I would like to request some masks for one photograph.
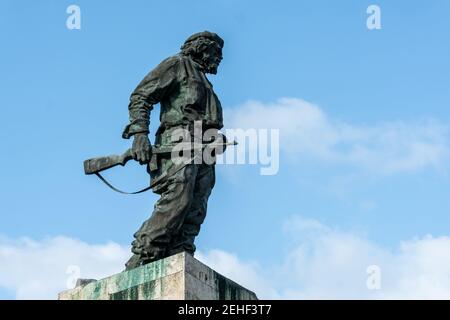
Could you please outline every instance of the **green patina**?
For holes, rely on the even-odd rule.
[[[79,300],[149,300],[171,298],[180,298],[197,299],[203,297],[209,299],[232,300],[252,300],[257,299],[256,295],[233,281],[212,270],[208,271],[202,264],[189,255],[183,253],[127,271],[109,277],[66,292],[62,299]],[[195,284],[190,281],[186,282],[186,274],[193,280]],[[203,295],[210,290],[207,287],[212,288],[212,294]]]
[[[170,274],[170,268],[167,267],[170,262],[170,261],[162,260],[139,267],[132,270],[123,272],[107,278],[88,284],[82,288],[71,293],[72,299],[87,299],[92,300],[105,299],[108,297],[108,292],[115,292],[109,295],[112,300],[141,298],[148,299],[154,298],[155,294],[156,279],[159,279]]]
[[[156,295],[156,280],[155,280],[136,286],[129,288],[125,290],[114,293],[109,296],[110,300],[153,300]]]

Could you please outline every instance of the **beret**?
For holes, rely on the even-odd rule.
[[[184,44],[186,44],[200,38],[206,38],[214,41],[218,43],[221,48],[223,47],[224,43],[223,39],[221,38],[215,33],[207,31],[202,31],[204,32],[199,32],[192,35],[186,40]]]

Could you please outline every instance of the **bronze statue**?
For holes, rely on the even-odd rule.
[[[224,151],[227,144],[225,138],[219,131],[223,126],[221,104],[205,74],[215,74],[222,59],[223,40],[215,33],[204,31],[190,36],[181,47],[181,52],[164,60],[141,81],[130,97],[129,112],[130,120],[121,137],[127,139],[133,137],[132,148],[121,156],[112,156],[86,160],[84,165],[86,174],[95,173],[114,190],[125,193],[113,187],[98,172],[119,164],[124,165],[129,159],[134,159],[141,164],[147,164],[147,171],[152,179],[149,187],[138,192],[150,189],[161,196],[154,207],[151,217],[143,223],[139,230],[134,235],[135,239],[132,243],[133,255],[125,265],[129,269],[184,251],[193,254],[196,249],[194,241],[206,216],[208,199],[215,184],[215,165],[214,158],[216,154]],[[191,160],[186,162],[174,161],[173,147],[178,143],[186,140],[186,134],[180,136],[179,131],[187,133],[190,142],[195,141],[188,150]],[[155,146],[152,146],[148,137],[149,131],[150,112],[158,102],[161,106],[160,125],[155,135]],[[194,158],[195,145],[201,145],[202,150],[207,146],[215,146],[212,153],[213,161]],[[199,142],[195,132],[199,125],[202,132],[208,131],[209,135],[202,135]]]

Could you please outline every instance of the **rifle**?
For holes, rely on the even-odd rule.
[[[131,148],[124,153],[120,155],[112,155],[88,159],[84,161],[84,170],[86,175],[94,174],[111,168],[119,165],[124,166],[129,161],[133,159],[132,150]],[[155,159],[154,155],[159,154],[168,154],[172,152],[172,148],[162,147],[152,147],[152,155],[151,159]]]
[[[141,190],[134,192],[125,192],[116,188],[107,181],[100,173],[100,172],[119,165],[123,166],[133,158],[131,147],[124,153],[120,155],[112,155],[88,159],[84,161],[84,171],[86,175],[94,174],[109,187],[115,191],[124,194],[136,194],[144,192],[154,187],[163,180],[179,171],[188,164],[192,163],[196,157],[193,157],[191,161],[178,167],[172,172],[168,173],[166,172],[157,178],[152,180],[151,184],[147,187]],[[152,171],[157,168],[157,154],[171,154],[174,149],[170,146],[156,146],[151,148],[151,159],[149,164],[151,172]],[[220,147],[224,148],[228,145],[237,145],[236,141],[231,142],[202,144],[196,144],[192,147],[181,149],[184,151],[207,148],[216,148]]]

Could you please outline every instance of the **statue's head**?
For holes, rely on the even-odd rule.
[[[190,56],[197,62],[201,65],[206,73],[216,74],[219,65],[222,59],[222,50],[224,42],[217,34],[208,31],[204,31],[191,35],[185,42],[181,48],[182,53]]]

